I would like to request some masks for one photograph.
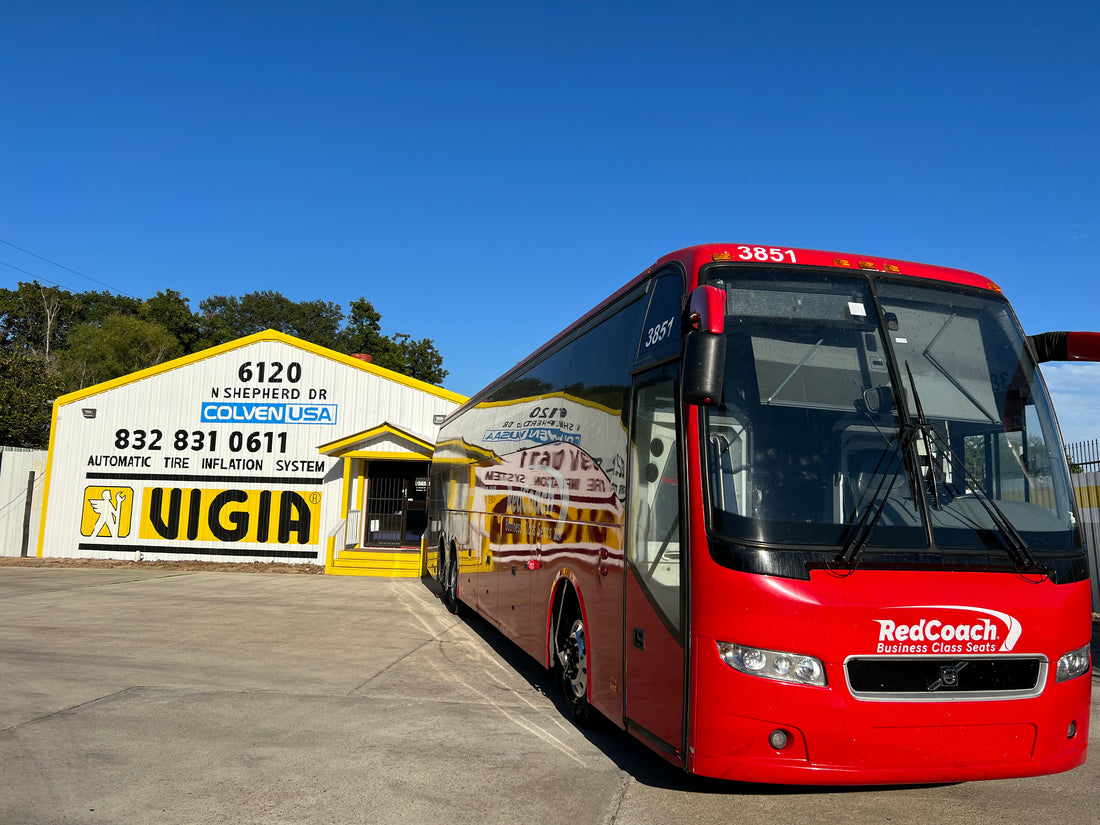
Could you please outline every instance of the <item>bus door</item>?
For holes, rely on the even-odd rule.
[[[626,576],[625,665],[626,727],[682,763],[685,692],[684,598],[686,547],[682,540],[686,527],[682,514],[681,473],[677,434],[677,370],[667,367],[639,377],[635,384],[631,431],[632,457],[629,524],[628,571]]]

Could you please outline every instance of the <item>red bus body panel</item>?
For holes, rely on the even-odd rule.
[[[768,247],[732,244],[707,244],[681,249],[664,256],[645,272],[651,272],[673,261],[680,262],[691,276],[699,272],[702,267],[713,262],[773,264],[796,264],[800,266],[861,270],[944,281],[960,285],[1001,292],[1000,287],[987,277],[969,271],[874,256],[864,256],[845,253],[784,247]]]
[[[748,575],[709,566],[705,580],[697,579],[693,612],[696,648],[694,706],[707,709],[692,734],[692,769],[700,773],[752,781],[814,783],[897,783],[956,781],[1042,774],[1067,770],[1085,762],[1091,681],[1087,675],[1057,684],[1054,667],[1060,655],[1088,643],[1088,625],[1079,620],[1091,610],[1089,582],[1056,586],[1045,580],[1036,584],[1011,574],[880,571],[856,571],[846,575],[816,570],[809,582]],[[877,655],[884,616],[980,615],[981,609],[1007,613],[1018,621],[1021,631],[1012,653],[1044,655],[1049,662],[1042,692],[1033,698],[974,701],[870,701],[854,699],[846,685],[844,661],[852,655]],[[774,682],[734,671],[719,658],[716,641],[732,637],[737,641],[817,656],[824,664],[829,686],[823,688]],[[795,733],[794,742],[779,753],[769,746],[767,735],[778,727]],[[907,646],[925,646],[931,654],[951,651],[960,643],[924,640]],[[977,612],[943,610],[941,606],[975,607]],[[1066,738],[1071,723],[1075,723],[1075,737]]]

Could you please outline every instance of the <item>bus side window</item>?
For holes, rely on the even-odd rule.
[[[750,516],[748,494],[751,486],[747,459],[749,434],[745,426],[735,417],[712,415],[708,421],[707,445],[709,452],[710,481],[712,506],[734,515]]]
[[[632,544],[630,554],[631,564],[652,601],[664,615],[671,626],[678,628],[680,623],[681,553],[681,494],[679,480],[679,458],[676,434],[675,389],[673,382],[667,379],[638,388],[636,392],[633,441],[635,451],[632,474]]]

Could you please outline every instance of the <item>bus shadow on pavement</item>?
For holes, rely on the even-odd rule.
[[[577,730],[619,768],[639,783],[651,787],[682,792],[721,795],[785,796],[798,794],[853,793],[890,790],[894,788],[938,787],[934,784],[918,786],[804,786],[755,783],[696,776],[663,759],[603,716],[596,714],[591,727]],[[569,716],[562,691],[552,674],[487,620],[463,604],[457,617],[488,646],[534,690],[551,701],[567,723]],[[430,576],[424,576],[421,583],[440,600],[439,609],[444,610],[439,584]]]

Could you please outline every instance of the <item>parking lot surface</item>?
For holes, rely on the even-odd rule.
[[[411,580],[140,570],[29,569],[0,567],[0,823],[189,823],[546,823],[638,825],[642,823],[951,823],[1100,823],[1100,756],[1095,725],[1091,729],[1089,763],[1067,774],[1029,779],[894,789],[804,789],[718,782],[685,776],[609,725],[584,733],[566,721],[547,674],[482,620],[447,614],[425,582]]]

